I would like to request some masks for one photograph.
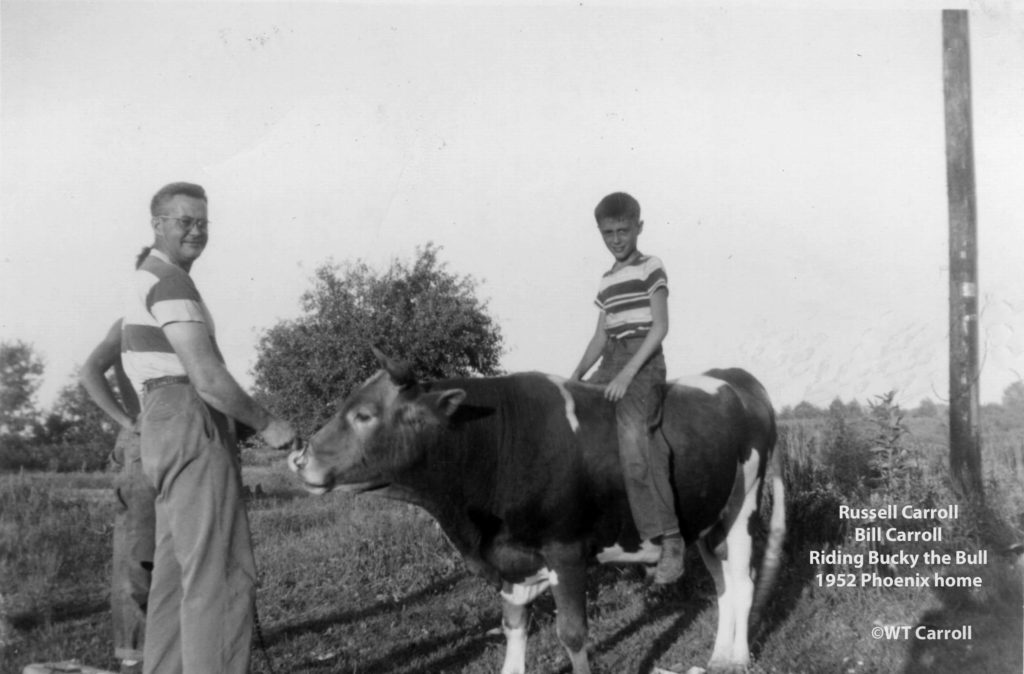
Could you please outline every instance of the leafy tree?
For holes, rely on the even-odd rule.
[[[802,401],[793,408],[791,412],[793,418],[798,419],[817,419],[825,416],[825,412],[806,401]]]
[[[929,418],[935,418],[939,416],[939,410],[937,405],[929,398],[923,398],[921,401],[917,409],[914,413],[915,416]]]
[[[837,397],[829,407],[827,422],[825,429],[823,456],[826,465],[830,467],[836,488],[844,494],[855,494],[863,487],[871,456],[868,445],[861,436],[855,424],[851,424],[847,407]],[[858,405],[856,416],[852,419],[858,419],[863,416]]]
[[[1024,380],[1019,380],[1012,383],[1005,388],[1002,397],[1002,403],[1008,412],[1024,417]]]
[[[488,313],[486,303],[477,299],[475,279],[453,275],[438,259],[439,248],[431,244],[418,249],[412,264],[396,260],[381,274],[360,261],[340,266],[329,262],[317,268],[312,288],[301,297],[304,316],[272,326],[260,339],[254,371],[257,396],[278,413],[296,421],[302,432],[309,432],[326,421],[333,412],[335,403],[380,367],[371,353],[371,345],[411,364],[418,376],[429,379],[498,373],[502,341],[500,330]]]
[[[52,407],[42,424],[36,424],[35,435],[38,442],[50,444],[90,444],[108,448],[112,446],[118,430],[115,423],[101,411],[99,407],[90,399],[86,391],[78,382],[77,378],[60,390]],[[112,390],[117,390],[112,380]]]
[[[20,341],[0,343],[0,434],[21,435],[31,428],[38,415],[35,398],[44,370],[44,362],[31,345]]]

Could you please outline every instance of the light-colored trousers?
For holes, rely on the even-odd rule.
[[[153,578],[149,596],[144,657],[144,674],[246,674],[249,666],[253,624],[256,571],[247,517],[244,509],[240,465],[226,418],[203,402],[190,384],[169,384],[145,394],[141,419],[143,472],[156,490],[156,543]]]
[[[115,657],[120,660],[142,660],[146,615],[153,563],[155,529],[154,490],[142,473],[140,436],[132,430],[122,429],[118,435],[111,459],[118,472],[114,481],[117,509],[115,515],[113,535],[111,602]]]
[[[616,417],[620,458],[627,495],[632,515],[640,537],[644,540],[680,532],[670,483],[668,451],[664,444],[651,442],[650,431],[651,418],[660,403],[666,378],[666,368],[663,354],[660,349],[645,362],[632,381],[623,398],[616,403]],[[607,340],[598,369],[588,381],[597,384],[608,384],[619,374],[643,342],[643,337]]]

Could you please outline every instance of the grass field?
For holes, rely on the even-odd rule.
[[[280,455],[247,450],[244,482],[261,490],[248,504],[259,569],[258,609],[266,650],[253,653],[254,673],[333,672],[349,674],[480,673],[500,670],[504,649],[497,593],[469,572],[430,518],[411,506],[364,496],[310,497],[296,487]],[[982,588],[938,591],[924,588],[841,588],[818,586],[815,574],[841,570],[808,563],[808,550],[828,547],[867,552],[836,524],[835,504],[877,497],[877,489],[857,495],[836,482],[849,467],[826,455],[837,440],[821,427],[784,426],[780,445],[787,455],[791,536],[781,577],[754,640],[755,672],[863,673],[972,672],[994,674],[1022,672],[1022,576],[1011,560],[991,549],[987,564],[959,570],[981,578]],[[109,473],[21,473],[0,476],[0,672],[15,674],[30,662],[75,658],[94,666],[112,666],[109,601],[110,542],[114,506]],[[638,569],[595,568],[590,575],[589,608],[593,665],[600,674],[647,673],[655,666],[678,672],[706,663],[715,634],[714,588],[696,553],[690,552],[687,577],[671,590],[654,593],[646,589]],[[943,481],[945,451],[927,431],[902,438],[903,466],[888,498],[897,503],[952,499]],[[1017,475],[1017,437],[993,438],[985,450],[989,493],[995,509],[1019,528],[1024,499]],[[568,661],[554,634],[554,604],[547,595],[535,602],[527,664],[530,672],[569,672]],[[885,640],[871,638],[872,626],[924,625],[934,628],[972,626],[972,641]],[[943,523],[947,541],[922,547],[944,551],[981,549],[986,545],[973,519]]]

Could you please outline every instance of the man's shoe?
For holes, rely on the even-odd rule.
[[[684,565],[685,541],[679,536],[672,536],[663,538],[661,553],[654,575],[654,584],[665,585],[675,582],[684,575]]]

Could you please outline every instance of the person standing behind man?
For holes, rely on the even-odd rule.
[[[617,192],[602,198],[594,212],[599,231],[607,248],[615,260],[611,269],[603,275],[595,303],[600,311],[595,331],[570,379],[580,380],[600,357],[598,369],[588,381],[605,386],[605,398],[615,403],[619,452],[628,501],[635,525],[642,540],[661,543],[660,557],[654,573],[654,582],[661,585],[673,582],[683,575],[685,545],[681,535],[669,479],[669,462],[666,449],[650,439],[650,423],[660,404],[666,379],[666,367],[661,344],[668,332],[667,275],[660,259],[640,253],[636,242],[643,229],[639,202],[629,194]]]
[[[111,607],[115,659],[119,660],[122,674],[141,672],[145,634],[146,609],[153,565],[155,516],[154,507],[155,491],[142,474],[139,435],[136,424],[140,411],[139,400],[123,369],[121,355],[122,320],[118,319],[87,358],[81,370],[80,380],[89,396],[120,428],[111,457],[112,463],[120,468],[115,483],[117,509],[114,520],[111,586]],[[106,372],[113,368],[117,395],[108,383]]]
[[[212,318],[188,272],[208,243],[207,195],[200,185],[180,182],[167,185],[154,194],[150,205],[154,247],[135,273],[122,334],[122,358],[127,374],[143,398],[140,419],[142,468],[156,491],[156,543],[153,578],[148,602],[144,664],[145,674],[245,674],[249,668],[254,609],[256,571],[248,522],[242,500],[241,469],[228,419],[234,419],[255,429],[270,446],[283,449],[297,439],[292,424],[273,416],[246,394],[227,370],[217,346]]]

